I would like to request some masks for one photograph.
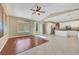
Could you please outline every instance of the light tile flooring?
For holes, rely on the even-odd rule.
[[[43,35],[47,37],[48,42],[45,43],[39,46],[33,48],[21,53],[18,54],[21,55],[19,54],[23,55],[78,55],[79,53],[79,39],[74,37],[67,37],[69,38],[65,37],[58,36],[50,35]]]

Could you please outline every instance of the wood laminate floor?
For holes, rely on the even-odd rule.
[[[44,43],[48,41],[44,39],[44,38],[32,36],[25,36],[23,37],[19,37],[13,38],[9,38],[7,42],[0,53],[2,55],[14,55],[25,51],[32,48]]]

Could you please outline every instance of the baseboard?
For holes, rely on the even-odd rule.
[[[27,34],[29,35],[25,35],[15,36],[8,37],[11,38],[15,38],[22,37],[29,36],[33,36],[33,34]]]

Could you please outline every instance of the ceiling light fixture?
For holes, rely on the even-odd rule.
[[[41,7],[39,6],[38,5],[36,9],[30,9],[31,11],[35,11],[31,14],[35,14],[40,15],[41,13],[45,13],[45,11],[41,11]]]

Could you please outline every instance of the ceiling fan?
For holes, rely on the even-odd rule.
[[[45,13],[45,11],[41,11],[41,7],[39,6],[37,6],[36,9],[30,9],[31,11],[35,11],[31,14],[35,14],[40,15],[41,13]]]

